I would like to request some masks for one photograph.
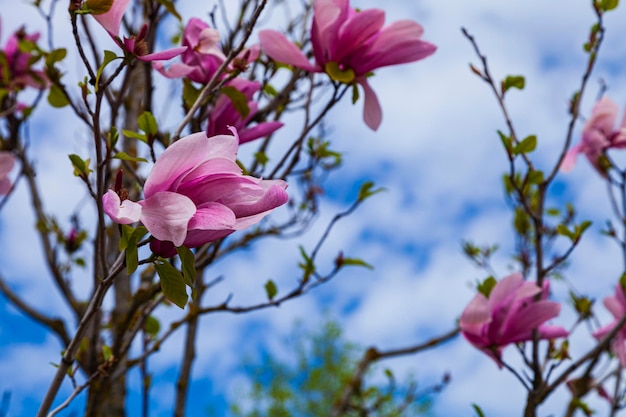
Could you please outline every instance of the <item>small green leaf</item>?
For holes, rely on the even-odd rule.
[[[352,104],[356,104],[359,98],[359,93],[360,95],[358,88],[356,84],[353,84],[352,87]]]
[[[125,250],[126,265],[127,271],[129,275],[135,272],[138,266],[138,250],[137,245],[141,238],[147,233],[147,229],[143,226],[134,227],[127,225],[121,225],[122,232],[118,246],[120,251]]]
[[[248,105],[248,100],[245,94],[244,94],[236,88],[231,86],[226,86],[221,89],[221,93],[227,96],[231,101],[236,111],[240,114],[242,118],[246,118],[250,114],[250,109]]]
[[[144,132],[148,135],[156,135],[158,132],[158,125],[153,115],[149,111],[144,111],[138,118],[138,127]]]
[[[361,185],[358,196],[358,201],[362,201],[369,197],[373,195],[381,192],[386,190],[382,188],[373,189],[374,185],[374,183],[370,181],[367,181]]]
[[[267,296],[270,301],[272,301],[276,295],[278,290],[276,285],[272,280],[268,280],[264,286]]]
[[[527,183],[532,184],[540,184],[544,179],[544,175],[542,171],[540,170],[532,170],[527,173]]]
[[[269,161],[269,159],[266,154],[267,153],[261,152],[256,152],[254,155],[256,160],[261,166],[265,166]]]
[[[83,10],[89,10],[92,14],[96,15],[103,14],[109,11],[113,4],[114,0],[86,0],[83,5]]]
[[[160,278],[162,292],[167,299],[182,309],[184,309],[188,300],[183,274],[168,262],[162,262],[158,261],[154,263],[156,271]]]
[[[149,335],[151,338],[155,338],[158,334],[160,331],[160,323],[158,319],[153,316],[148,316],[144,324],[144,329],[145,333]]]
[[[523,90],[525,86],[525,78],[519,74],[515,76],[507,76],[501,83],[501,92],[503,95],[511,88],[515,88]]]
[[[193,252],[188,248],[184,246],[181,246],[176,248],[178,254],[180,258],[182,266],[182,272],[185,279],[185,283],[189,286],[193,288],[195,285],[197,273],[195,266],[195,256]]]
[[[55,49],[49,52],[47,55],[45,60],[46,66],[50,67],[54,65],[56,63],[63,60],[66,56],[68,51],[64,48],[58,48],[60,49]]]
[[[263,92],[269,96],[273,96],[271,97],[278,95],[278,92],[271,84],[267,83],[263,86]]]
[[[472,404],[472,406],[474,410],[476,413],[477,417],[485,417],[485,415],[481,408],[476,404]]]
[[[559,235],[565,236],[573,240],[575,239],[575,234],[564,224],[559,224],[556,229],[556,230]]]
[[[609,11],[614,9],[618,7],[619,3],[619,0],[600,0],[599,7],[604,11]]]
[[[87,176],[93,171],[89,167],[90,159],[82,160],[78,155],[74,154],[67,155],[68,156],[74,168],[73,172],[75,176],[80,177],[87,180]]]
[[[109,361],[109,360],[113,355],[110,347],[106,345],[102,345],[102,350],[104,361]]]
[[[105,49],[104,53],[104,57],[103,61],[101,65],[98,69],[96,75],[95,85],[94,87],[96,91],[98,91],[100,78],[104,69],[108,64],[114,60],[120,58],[121,60],[121,57],[117,57],[117,55],[113,52]]]
[[[487,298],[489,298],[490,293],[497,283],[496,279],[492,276],[488,276],[483,282],[478,284],[477,289],[477,290]]]
[[[162,5],[163,5],[166,10],[177,19],[182,22],[182,18],[181,16],[177,11],[174,4],[171,0],[156,0]]]
[[[112,158],[129,161],[136,162],[148,162],[145,158],[137,157],[133,157],[129,155],[125,152],[119,152],[112,156]]]
[[[505,149],[509,155],[510,154],[514,152],[513,151],[512,140],[510,136],[505,135],[502,131],[498,130],[497,132]]]
[[[61,108],[67,106],[70,102],[61,88],[54,83],[50,88],[47,98],[49,104],[56,108]]]
[[[374,268],[373,266],[360,259],[356,258],[342,258],[341,265],[342,266],[348,266],[350,265],[355,266],[359,266],[364,267],[368,269],[373,270]]]
[[[515,148],[513,152],[516,155],[529,153],[535,150],[537,143],[537,137],[534,135],[530,135],[522,140]]]
[[[142,142],[147,143],[147,138],[145,134],[141,134],[136,132],[124,129],[123,128],[122,132],[126,137],[141,140]]]

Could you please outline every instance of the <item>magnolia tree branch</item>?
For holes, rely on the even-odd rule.
[[[452,339],[458,335],[460,330],[457,327],[449,332],[420,344],[404,348],[385,351],[380,351],[374,347],[367,349],[362,358],[357,365],[351,379],[345,388],[338,401],[333,406],[330,417],[339,417],[345,414],[349,410],[351,397],[359,390],[362,385],[365,375],[372,364],[378,361],[390,358],[415,354],[432,348],[440,345]]]
[[[67,372],[73,364],[81,341],[85,333],[91,324],[92,318],[100,308],[105,295],[107,291],[113,283],[115,277],[124,267],[125,252],[121,252],[111,267],[109,275],[100,281],[100,283],[95,289],[73,337],[65,350],[54,377],[42,402],[36,417],[45,417],[48,412],[61,385],[67,374]]]

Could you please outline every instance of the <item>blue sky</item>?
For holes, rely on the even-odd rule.
[[[341,103],[328,118],[332,142],[345,156],[345,163],[322,202],[322,212],[312,230],[298,241],[310,250],[333,214],[344,209],[361,181],[369,178],[386,189],[337,226],[320,260],[330,263],[338,251],[363,258],[376,267],[374,271],[351,269],[309,295],[274,309],[243,316],[215,315],[202,319],[189,417],[202,416],[211,398],[238,399],[246,385],[239,368],[242,356],[258,353],[260,346],[282,355],[289,356],[289,347],[281,343],[297,318],[314,330],[329,316],[339,319],[349,340],[365,346],[374,344],[384,349],[411,345],[450,330],[465,304],[472,298],[474,280],[484,277],[461,254],[460,243],[463,238],[482,244],[500,243],[501,249],[493,264],[501,277],[510,273],[513,236],[499,178],[507,165],[495,130],[506,127],[488,87],[469,71],[468,64],[477,60],[468,41],[460,34],[461,25],[475,35],[497,79],[513,73],[527,76],[524,92],[511,91],[508,98],[513,120],[521,134],[538,134],[539,147],[534,156],[539,166],[548,167],[557,157],[567,129],[567,101],[577,87],[586,62],[582,47],[594,17],[588,1],[457,0],[385,1],[388,22],[404,18],[415,19],[425,27],[425,39],[439,46],[435,55],[418,63],[378,70],[371,82],[383,106],[383,124],[377,132],[368,131],[361,118],[361,104]],[[522,405],[523,393],[515,378],[497,368],[493,362],[459,338],[439,349],[414,357],[405,357],[385,363],[400,375],[414,373],[423,384],[437,382],[444,371],[452,372],[452,383],[434,404],[437,416],[471,416],[471,403],[480,404],[487,416],[517,416]],[[12,390],[10,416],[31,415],[48,384],[61,348],[56,339],[31,323],[0,297],[0,390]],[[621,259],[615,246],[598,233],[611,214],[604,185],[582,158],[572,173],[562,176],[555,201],[571,200],[578,208],[581,217],[595,222],[587,238],[576,251],[567,274],[579,290],[600,298],[610,293],[620,272]],[[41,108],[29,129],[47,205],[63,222],[83,200],[80,184],[71,175],[66,155],[87,150],[85,134],[67,112]],[[43,264],[30,255],[35,243],[27,195],[22,184],[0,215],[0,244],[4,249],[0,270],[15,290],[42,309],[70,318],[47,278]],[[208,274],[227,278],[206,296],[207,302],[219,302],[232,293],[237,304],[247,304],[264,299],[263,283],[270,277],[284,290],[296,285],[298,249],[293,241],[268,240],[253,251],[241,252],[217,264]],[[626,12],[623,8],[606,16],[607,37],[583,104],[583,114],[589,114],[602,78],[609,87],[608,94],[619,103],[626,106],[624,21]],[[174,383],[183,333],[171,339],[151,361],[152,370],[157,376],[152,398],[155,417],[170,415],[174,396]],[[25,20],[29,32],[44,25],[27,3],[12,4],[2,8],[2,41]],[[68,19],[63,5],[59,5],[55,22],[55,42],[69,44]],[[193,16],[206,17],[195,1],[181,0],[179,8],[185,20]],[[563,393],[558,394],[542,408],[542,415],[561,414]],[[589,345],[589,336],[582,330],[572,340],[574,354]],[[568,326],[575,316],[566,305],[557,323]],[[72,54],[65,63],[70,77],[81,66]],[[87,294],[90,281],[77,279],[73,283],[79,293]],[[379,1],[352,1],[352,5],[361,8],[380,7]],[[555,299],[563,300],[568,292],[564,285],[554,284]],[[170,320],[175,310],[161,311],[162,320]],[[280,15],[262,21],[280,25]],[[505,359],[514,360],[513,349],[505,351]],[[280,132],[289,141],[289,127]]]

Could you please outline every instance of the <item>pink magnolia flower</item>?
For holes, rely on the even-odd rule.
[[[236,162],[238,143],[237,131],[233,129],[233,135],[219,135],[208,138],[202,131],[183,138],[168,147],[157,160],[144,185],[144,200],[137,202],[126,200],[121,201],[119,195],[111,189],[102,198],[104,210],[115,223],[128,224],[141,221],[156,240],[151,246],[154,252],[164,256],[174,255],[176,246],[195,247],[226,236],[235,231],[244,229],[258,222],[273,209],[287,202],[286,183],[281,180],[264,180],[244,175]]]
[[[606,297],[604,300],[604,304],[607,309],[612,314],[615,319],[614,321],[602,327],[593,333],[593,335],[597,340],[601,339],[614,329],[614,328],[618,323],[626,314],[626,296],[621,283],[618,283],[615,288],[615,295]],[[616,356],[623,367],[626,367],[626,327],[623,327],[615,336],[611,344],[611,350]]]
[[[119,33],[123,16],[129,4],[130,0],[114,0],[110,10],[101,14],[93,15],[96,20],[109,34],[119,46],[127,52],[136,56],[136,58],[143,61],[167,60],[179,55],[185,51],[187,47],[180,47],[154,53],[148,53],[149,49],[145,39],[148,29],[148,25],[144,24],[137,35],[132,35],[129,37],[120,38]]]
[[[218,31],[199,19],[191,18],[183,31],[182,46],[188,48],[181,56],[181,63],[171,63],[166,69],[162,62],[154,62],[153,67],[167,78],[176,78],[185,77],[195,82],[203,84],[208,84],[223,63],[227,58],[219,46],[220,36]],[[249,63],[257,59],[260,53],[258,46],[254,46],[241,52],[236,59]],[[233,70],[232,63],[229,69]]]
[[[13,168],[15,164],[15,160],[11,153],[4,151],[0,151],[0,195],[6,195],[11,189],[11,183],[10,179],[8,175]]]
[[[350,7],[349,0],[315,0],[311,39],[316,64],[311,64],[299,48],[288,40],[282,33],[274,30],[264,30],[259,33],[262,48],[271,59],[313,72],[326,72],[336,81],[360,84],[364,92],[364,119],[368,127],[375,131],[382,121],[382,111],[376,95],[368,83],[367,76],[377,68],[416,61],[427,57],[434,53],[436,47],[432,44],[421,40],[423,29],[418,23],[407,20],[398,21],[384,27],[385,14],[383,10],[373,9],[359,11]]]
[[[25,32],[24,28],[20,28],[8,38],[7,42],[3,50],[0,51],[0,86],[15,92],[22,90],[27,87],[31,87],[39,89],[44,89],[49,85],[49,81],[44,71],[32,69],[33,61],[37,59],[31,52],[27,52],[20,49],[19,45],[21,41],[36,43],[40,37],[40,33],[28,34]]]
[[[617,120],[619,109],[617,104],[607,97],[603,97],[594,105],[591,115],[584,125],[582,135],[581,143],[571,148],[567,153],[561,165],[561,169],[566,172],[570,171],[573,167],[577,156],[581,153],[585,155],[589,161],[602,176],[606,176],[606,171],[605,167],[601,166],[601,158],[606,150],[613,148],[626,148],[626,115],[622,120],[621,124],[616,129],[615,124]]]
[[[522,275],[518,273],[514,273],[498,282],[491,291],[488,298],[479,292],[470,302],[461,315],[459,324],[462,334],[469,342],[492,358],[502,368],[501,355],[503,348],[510,344],[533,340],[533,329],[538,329],[540,339],[549,339],[568,336],[568,332],[563,327],[543,325],[547,321],[559,315],[561,307],[558,303],[546,300],[549,290],[549,281],[544,281],[543,289],[532,282],[525,281]],[[536,296],[541,293],[541,299],[536,301]]]
[[[272,121],[259,123],[252,127],[246,127],[258,110],[258,103],[251,98],[261,89],[261,83],[247,80],[240,78],[236,78],[227,83],[227,86],[234,87],[246,96],[249,113],[244,117],[235,107],[231,99],[225,94],[220,95],[209,115],[209,119],[207,127],[207,136],[212,136],[218,134],[229,134],[229,126],[235,127],[239,133],[239,143],[242,144],[258,138],[267,136],[283,126],[283,122]]]

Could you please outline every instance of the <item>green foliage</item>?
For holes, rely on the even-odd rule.
[[[370,181],[366,181],[368,182],[363,183],[359,191],[358,197],[358,201],[361,202],[375,194],[385,191],[385,188],[378,188],[374,189],[374,183]]]
[[[501,94],[503,95],[511,88],[515,88],[523,90],[525,86],[525,78],[519,74],[515,76],[507,76],[501,83]]]
[[[537,143],[537,138],[535,135],[531,135],[521,140],[514,149],[513,152],[516,155],[529,153],[535,150]]]
[[[169,0],[156,0],[162,5],[163,5],[167,12],[174,16],[177,20],[182,21],[182,17],[181,16],[176,9],[173,1]]]
[[[278,290],[276,285],[273,280],[268,280],[264,286],[267,296],[270,301],[274,299],[274,298],[277,294]]]
[[[232,414],[237,417],[310,417],[329,416],[333,406],[340,398],[353,376],[354,370],[363,353],[361,348],[343,339],[341,329],[335,322],[327,322],[320,331],[311,333],[305,332],[297,325],[289,339],[289,349],[295,353],[295,358],[276,357],[267,352],[258,362],[249,363],[244,366],[245,372],[252,383],[252,390],[246,394],[251,405],[247,408],[235,403],[231,408]],[[404,389],[396,385],[393,374],[386,369],[387,378],[390,382],[389,386],[368,385],[366,380],[359,393],[351,398],[351,409],[341,417],[361,417],[364,408],[369,408],[369,417],[388,416],[414,416],[423,414],[428,407],[428,403],[421,398],[414,401],[402,412],[397,411],[405,397]]]
[[[147,229],[143,226],[134,227],[127,225],[120,225],[122,232],[118,246],[120,251],[125,250],[125,256],[127,272],[130,276],[138,268],[138,243],[143,236],[147,233]]]
[[[122,59],[122,57],[118,57],[115,53],[109,50],[105,50],[104,53],[104,57],[103,61],[101,65],[98,69],[96,75],[95,87],[94,87],[96,91],[98,91],[99,85],[99,81],[103,72],[104,68],[111,62],[116,59]]]
[[[487,298],[489,298],[490,293],[497,283],[496,279],[492,276],[488,276],[483,282],[478,284],[477,289],[477,290]]]
[[[69,101],[63,90],[54,83],[50,88],[47,98],[49,104],[56,108],[61,108],[69,105]]]
[[[238,113],[245,119],[249,115],[250,111],[247,98],[243,93],[236,88],[231,86],[226,86],[221,89],[221,93],[227,96],[231,101],[233,106]]]
[[[182,273],[167,261],[156,261],[154,264],[160,279],[161,287],[163,294],[168,300],[182,309],[184,309],[188,300],[188,296],[186,290],[185,280]]]

